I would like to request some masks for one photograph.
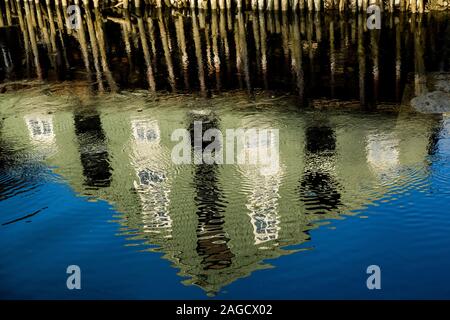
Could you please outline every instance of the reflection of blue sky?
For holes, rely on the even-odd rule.
[[[40,185],[34,190],[0,202],[1,223],[11,220],[35,211],[44,206],[49,207],[35,216],[7,226],[1,226],[0,243],[9,244],[0,246],[0,297],[17,298],[99,298],[107,296],[111,298],[180,298],[187,296],[199,298],[205,296],[201,289],[182,285],[176,269],[170,267],[170,262],[161,258],[161,254],[157,253],[140,252],[124,237],[117,237],[118,229],[116,223],[111,223],[112,217],[115,213],[112,207],[104,201],[90,202],[86,198],[77,196],[68,185],[54,180]],[[82,291],[70,291],[66,289],[66,267],[72,263],[80,266],[82,274]]]

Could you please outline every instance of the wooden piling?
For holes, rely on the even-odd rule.
[[[257,13],[253,12],[252,15],[252,25],[254,41],[255,45],[256,71],[258,75],[260,75],[261,65],[261,52],[260,37],[259,22]]]
[[[221,21],[219,22],[220,28],[220,35],[223,51],[226,68],[227,76],[230,83],[232,81],[231,70],[231,66],[230,51],[228,38],[227,29],[227,16],[224,14],[226,13],[222,11],[221,10],[219,20]]]
[[[264,12],[260,12],[258,15],[259,19],[260,40],[261,52],[261,73],[263,77],[264,83],[264,88],[268,90],[267,65],[267,37],[266,33],[267,27],[266,25],[265,14]]]
[[[263,0],[258,0],[258,9],[259,11],[263,11],[265,7],[265,1]]]
[[[395,40],[396,46],[395,72],[396,78],[396,96],[397,102],[401,100],[400,94],[401,88],[401,83],[402,61],[401,59],[402,55],[402,50],[401,31],[401,27],[403,20],[403,13],[400,13],[399,21],[395,24],[396,42]]]
[[[89,40],[92,53],[93,57],[94,67],[96,74],[96,81],[98,88],[99,93],[104,91],[104,87],[103,83],[102,74],[99,61],[99,51],[97,42],[96,33],[94,27],[94,23],[93,23],[90,10],[87,10],[85,16],[86,23],[88,30]]]
[[[378,30],[371,30],[370,35],[370,42],[372,61],[373,86],[374,100],[376,104],[378,102],[379,92],[380,71],[379,58],[379,35]]]
[[[159,8],[157,11],[158,22],[161,40],[163,47],[164,55],[167,67],[169,83],[173,92],[177,91],[176,90],[176,82],[173,65],[171,53],[170,36],[168,33],[162,12]]]
[[[195,52],[197,63],[198,76],[200,85],[200,90],[202,94],[202,95],[206,95],[206,87],[204,71],[202,52],[202,46],[201,39],[198,26],[197,16],[196,12],[192,10],[191,14],[193,33]]]
[[[104,24],[102,16],[98,8],[94,9],[95,18],[95,22],[94,26],[100,54],[102,68],[107,82],[112,93],[113,92],[117,92],[118,88],[116,83],[109,68],[106,51],[105,45],[106,45],[104,34]]]
[[[341,13],[345,11],[346,7],[346,5],[347,1],[345,0],[339,0],[339,12],[341,12]]]
[[[153,92],[156,91],[156,86],[152,64],[151,58],[148,45],[146,34],[145,26],[143,20],[140,9],[138,7],[136,10],[139,34],[139,38],[141,43],[142,49],[147,70],[146,74],[149,87],[149,90]]]
[[[32,53],[34,60],[34,64],[38,80],[42,80],[42,71],[40,63],[39,54],[37,43],[36,33],[35,32],[32,20],[32,12],[30,11],[30,7],[26,0],[25,2],[24,0],[25,15],[27,22],[28,34],[31,44]]]
[[[410,0],[411,11],[412,13],[416,13],[417,11],[417,1],[415,0]]]
[[[314,0],[314,8],[316,12],[322,11],[321,10],[321,1],[319,0]]]
[[[10,5],[9,0],[5,0],[5,5],[6,21],[8,26],[10,26],[12,25],[12,21]],[[1,15],[1,10],[0,12],[0,17]]]
[[[331,98],[334,98],[335,94],[335,84],[336,64],[335,41],[335,30],[334,21],[332,21],[331,20],[329,29],[330,53],[330,80]]]
[[[359,78],[359,82],[360,104],[361,106],[365,106],[366,104],[366,57],[364,39],[364,29],[365,19],[360,15],[358,18],[358,41],[357,50],[358,60]]]
[[[239,10],[268,11],[309,11],[320,12],[337,9],[340,12],[348,11],[353,12],[360,11],[364,13],[370,4],[376,4],[383,10],[391,12],[398,10],[402,12],[409,11],[413,13],[425,13],[425,0],[399,0],[397,9],[396,0],[380,0],[133,0],[133,6],[137,8],[141,7],[145,4],[159,8],[167,7],[180,9],[185,8],[196,8],[204,10],[230,10],[235,9]],[[17,6],[20,1],[0,0],[4,2],[4,13],[0,18],[1,25],[11,24],[13,15],[15,15]],[[93,8],[103,8],[107,6],[120,6],[127,10],[131,5],[129,0],[92,0],[92,4]],[[48,2],[59,6],[60,5],[64,8],[72,4],[79,4],[81,0],[52,0]],[[37,3],[41,0],[24,0],[30,3],[31,2]],[[90,5],[90,1],[81,1],[86,5]]]
[[[424,13],[424,0],[418,0],[418,12],[420,13]]]
[[[184,20],[182,16],[177,17],[175,23],[175,28],[178,45],[181,55],[181,68],[183,73],[184,79],[184,85],[186,90],[188,90],[190,86],[189,85],[189,57],[187,51],[186,39],[185,35],[184,24]]]
[[[303,105],[305,97],[304,94],[304,74],[302,64],[303,66],[302,59],[302,53],[301,38],[300,31],[299,18],[297,14],[294,17],[293,25],[291,29],[292,33],[291,39],[293,39],[292,56],[291,66],[293,71],[295,75],[298,93],[300,103]]]
[[[221,88],[221,80],[220,76],[221,67],[221,63],[219,51],[219,30],[217,13],[218,12],[214,11],[211,14],[211,29],[212,43],[213,59],[214,67],[216,82],[216,87],[219,92]]]
[[[417,28],[413,34],[414,38],[414,67],[415,71],[414,74],[415,94],[417,97],[427,92],[427,80],[425,62],[425,55],[424,51],[425,45],[425,39],[423,34],[422,21],[422,16],[413,17],[412,24],[417,24]]]

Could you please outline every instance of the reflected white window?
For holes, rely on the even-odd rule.
[[[29,132],[30,137],[33,141],[42,142],[54,142],[55,134],[54,136],[53,121],[52,116],[44,115],[34,115],[30,116],[25,116],[25,121],[27,125]]]
[[[239,157],[241,159],[245,159],[246,164],[258,167],[262,175],[268,175],[268,176],[277,174],[279,169],[279,134],[277,129],[250,129],[245,132],[244,147]]]
[[[152,143],[155,142],[159,142],[160,138],[160,132],[159,127],[157,121],[151,120],[133,120],[131,124],[132,124],[133,135],[135,140],[139,142],[148,142]]]
[[[275,241],[279,238],[280,222],[278,211],[279,189],[281,184],[282,170],[279,163],[279,133],[278,129],[259,127],[261,128],[246,129],[243,146],[242,150],[238,150],[238,161],[243,174],[244,182],[248,187],[249,192],[246,205],[253,229],[255,245],[260,245],[267,242],[269,246],[259,246],[259,249],[266,249],[273,245],[277,246],[276,242],[270,243],[270,241]],[[240,162],[239,159],[247,159]]]
[[[367,160],[370,165],[374,170],[379,171],[384,171],[392,169],[399,165],[399,152],[398,148],[399,144],[399,140],[392,134],[376,133],[378,134],[372,134],[368,136],[366,149],[367,151]]]

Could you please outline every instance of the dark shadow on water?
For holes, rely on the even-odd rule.
[[[336,141],[335,134],[332,128],[327,126],[320,126],[316,127],[308,127],[306,134],[306,151],[315,154],[325,152],[334,152],[336,145]]]
[[[301,201],[305,203],[306,210],[316,213],[323,213],[336,211],[342,204],[340,194],[337,189],[337,185],[333,178],[329,174],[321,172],[316,172],[306,171],[300,185],[300,193]]]
[[[226,200],[223,196],[219,182],[217,164],[203,164],[194,165],[194,187],[196,191],[195,202],[197,206],[198,223],[197,232],[197,253],[202,259],[203,270],[218,270],[228,268],[232,263],[233,254],[228,246],[229,239],[223,229]],[[191,143],[195,143],[195,131],[194,122],[201,121],[202,125],[201,129],[198,133],[203,137],[204,132],[213,128],[218,128],[218,119],[213,115],[199,115],[194,113],[189,116],[192,118],[189,130],[191,138]],[[207,272],[203,276],[199,276],[197,284],[201,286],[203,281],[208,281],[207,276]],[[200,144],[202,153],[209,143],[204,144],[203,140]],[[195,153],[195,145],[193,145]]]
[[[81,162],[83,167],[83,173],[86,185],[94,188],[110,186],[111,180],[111,168],[109,162],[109,158],[105,136],[101,126],[100,116],[97,114],[92,114],[88,115],[79,113],[74,116],[75,130],[79,145]]]
[[[333,176],[333,167],[336,145],[336,138],[334,130],[330,126],[317,124],[317,126],[311,126],[306,129],[306,157],[309,158],[308,164],[299,186],[300,200],[304,205],[307,213],[312,213],[321,214],[329,212],[336,212],[342,204],[339,189],[339,185]]]

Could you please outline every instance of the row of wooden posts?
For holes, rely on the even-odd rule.
[[[354,12],[361,11],[366,12],[368,7],[374,4],[379,6],[381,10],[392,12],[397,10],[402,12],[409,11],[413,13],[421,13],[425,12],[426,0],[340,0],[45,0],[47,4],[53,3],[57,5],[67,6],[73,4],[77,5],[81,2],[85,5],[92,5],[93,7],[118,6],[125,8],[132,6],[139,7],[146,5],[154,6],[158,8],[189,8],[209,10],[233,10],[274,11],[314,11],[318,12],[326,10],[339,10],[340,12],[349,11]],[[0,0],[7,3],[14,0]],[[41,0],[23,0],[39,2]],[[21,2],[22,0],[15,0],[15,2]]]
[[[115,15],[105,17],[100,8],[85,11],[83,22],[78,30],[73,30],[64,23],[64,16],[68,13],[60,6],[55,7],[41,3],[25,2],[23,7],[15,7],[8,16],[18,20],[23,37],[25,51],[35,67],[38,79],[44,78],[38,45],[43,43],[48,52],[48,57],[55,70],[60,62],[70,69],[70,51],[66,50],[65,44],[68,40],[63,34],[70,35],[79,42],[82,57],[88,76],[93,69],[99,91],[103,91],[104,80],[112,92],[118,88],[114,78],[106,48],[110,47],[104,25],[106,21],[118,22],[122,31],[122,41],[132,71],[134,54],[142,52],[145,63],[145,78],[151,92],[160,89],[158,74],[165,74],[172,91],[176,91],[182,78],[185,88],[189,89],[193,77],[189,70],[198,70],[196,82],[201,92],[208,92],[208,86],[215,85],[217,90],[221,90],[221,74],[235,69],[241,87],[249,91],[258,79],[262,79],[262,88],[270,88],[270,70],[269,42],[270,34],[280,34],[282,41],[281,47],[299,95],[303,97],[305,88],[305,76],[313,80],[317,46],[329,35],[330,77],[330,88],[334,88],[339,77],[343,76],[343,59],[350,53],[345,50],[349,45],[357,50],[360,93],[361,102],[366,101],[367,74],[372,74],[373,92],[377,93],[380,80],[379,33],[370,32],[370,46],[367,41],[365,18],[360,14],[357,20],[347,20],[343,14],[332,19],[332,15],[322,15],[328,22],[322,24],[319,12],[302,18],[295,14],[291,22],[286,15],[279,15],[272,12],[230,15],[230,12],[208,12],[191,10],[189,16],[176,15],[170,19],[160,10],[136,10],[137,14],[131,18],[130,11],[117,8]],[[396,45],[395,68],[396,91],[399,99],[401,90],[400,84],[409,63],[402,63],[402,50],[414,46],[415,89],[419,94],[424,81],[425,67],[424,63],[425,31],[420,27],[425,16],[419,15],[410,18],[405,14],[400,14],[398,24],[391,14],[385,31],[395,30]],[[253,35],[255,50],[250,52],[248,41]],[[440,32],[429,32],[430,43],[435,43],[434,35]],[[404,26],[409,24],[411,30],[403,36]],[[253,78],[252,61],[256,62],[256,73]],[[305,67],[302,61],[306,56],[309,67]],[[55,61],[56,56],[62,57],[61,62]],[[158,58],[158,50],[162,50],[163,55]],[[158,63],[158,59],[165,60],[162,65]],[[340,29],[338,41],[336,27]],[[182,66],[174,66],[178,60]],[[188,47],[193,47],[195,51],[189,51]],[[413,41],[407,34],[414,35]],[[333,20],[339,16],[338,23]],[[157,14],[152,19],[151,13]],[[341,42],[337,49],[337,41]]]

